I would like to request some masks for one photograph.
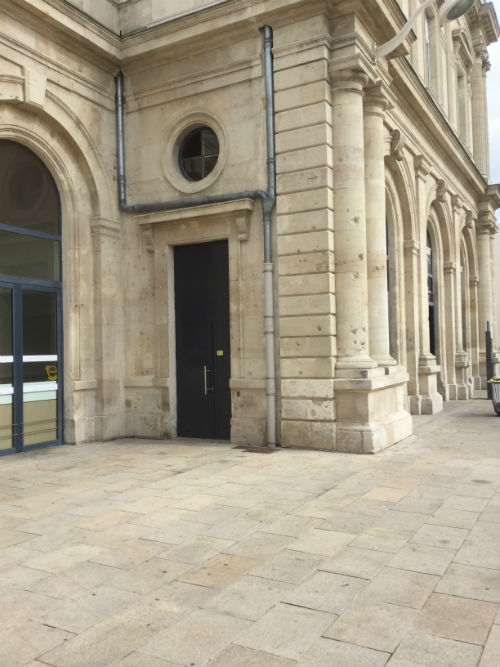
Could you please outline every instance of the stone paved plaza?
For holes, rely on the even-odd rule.
[[[19,665],[165,667],[173,665],[355,667],[498,666],[500,662],[499,587],[499,422],[488,400],[448,403],[443,414],[415,418],[415,435],[377,455],[361,456],[303,450],[245,451],[223,442],[129,440],[45,449],[0,459],[2,468],[0,498],[0,666]]]

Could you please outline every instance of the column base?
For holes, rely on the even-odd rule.
[[[426,414],[435,414],[443,410],[443,400],[442,395],[436,392],[428,395],[414,395],[410,396],[410,410],[411,414],[419,415]]]
[[[408,375],[396,366],[392,373],[366,378],[338,378],[334,380],[337,421],[335,451],[368,454],[380,451],[412,434],[412,418],[405,408]]]

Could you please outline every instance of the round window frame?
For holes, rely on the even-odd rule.
[[[184,114],[173,120],[167,130],[169,137],[163,153],[162,168],[165,179],[176,189],[185,194],[192,194],[200,192],[210,187],[219,177],[225,165],[228,151],[228,143],[227,136],[220,121],[214,116],[205,112],[194,112],[187,115]],[[180,150],[183,142],[192,131],[204,127],[209,127],[215,134],[219,143],[219,153],[217,162],[211,172],[205,177],[199,181],[189,180],[183,173],[180,163]]]
[[[178,164],[182,175],[190,182],[199,182],[209,177],[216,167],[219,160],[220,149],[218,137],[214,130],[209,125],[205,125],[201,126],[197,126],[186,134],[180,144],[178,155]],[[216,162],[208,174],[207,174],[201,178],[196,179],[189,176],[183,164],[183,159],[190,159],[182,157],[182,152],[189,138],[193,136],[197,132],[201,133],[205,130],[211,130],[217,141],[217,147]],[[199,156],[193,156],[201,159],[215,156],[211,155],[205,155],[200,154]]]

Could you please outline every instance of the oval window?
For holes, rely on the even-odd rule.
[[[202,126],[192,130],[186,135],[181,144],[179,151],[179,166],[184,177],[191,181],[200,181],[210,174],[214,168],[217,162],[219,154],[219,142],[216,134],[209,126]]]

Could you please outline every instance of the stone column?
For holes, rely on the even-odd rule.
[[[480,362],[480,344],[478,320],[478,289],[479,281],[478,276],[472,276],[469,281],[470,306],[471,340],[470,345],[471,365],[471,369],[473,384],[473,389],[481,389]]]
[[[490,67],[487,50],[483,42],[474,47],[475,58],[473,63],[471,75],[472,99],[472,115],[473,151],[474,159],[479,170],[487,181],[489,177],[489,157],[488,134],[487,99],[486,88],[486,74]]]
[[[384,113],[388,105],[387,93],[381,82],[367,90],[364,102],[365,181],[365,193],[367,249],[368,297],[370,356],[380,366],[391,366],[397,363],[390,355],[389,316],[387,273],[386,208],[384,146]]]
[[[367,147],[364,134],[363,91],[369,79],[362,64],[346,69],[334,60],[329,65],[332,84],[332,132],[336,301],[337,363],[335,367],[336,450],[363,453],[374,453],[412,433],[411,417],[405,409],[408,374],[396,365],[393,373],[387,374],[370,355],[369,293],[367,237],[372,240],[376,230],[382,230],[382,238],[373,243],[372,268],[378,256],[383,255],[384,278],[373,283],[377,307],[382,299],[379,290],[385,303],[384,320],[380,329],[377,322],[373,329],[377,336],[376,349],[382,352],[381,359],[388,360],[388,337],[385,232],[385,214],[377,215],[370,204],[370,224],[375,226],[368,231],[366,209],[365,152]],[[376,117],[373,137],[369,120],[368,155],[368,188],[374,191],[378,203],[385,211],[384,164],[384,152],[380,129],[381,118]]]
[[[333,73],[332,124],[335,236],[336,310],[337,334],[337,371],[340,376],[345,370],[348,377],[351,371],[373,368],[377,365],[370,357],[368,309],[367,242],[365,195],[364,133],[363,128],[363,89],[369,78],[361,71],[354,68]]]
[[[492,222],[489,213],[480,213],[476,230],[478,253],[479,277],[479,328],[480,334],[485,331],[487,321],[492,321],[493,314],[492,303],[492,281],[491,270],[490,247],[490,239]]]
[[[415,168],[418,215],[418,230],[420,242],[419,271],[419,303],[420,307],[419,318],[420,345],[418,365],[419,380],[418,385],[419,395],[411,400],[411,410],[416,414],[433,414],[441,410],[443,402],[441,395],[437,391],[437,378],[440,368],[436,363],[436,358],[430,351],[427,272],[427,263],[428,259],[426,238],[428,221],[427,198],[428,191],[427,178],[429,174],[429,167],[423,155],[415,156]]]
[[[446,372],[446,382],[448,386],[448,396],[450,400],[455,400],[458,398],[457,394],[456,379],[455,358],[457,347],[456,337],[457,333],[456,321],[457,303],[456,281],[457,267],[455,262],[451,261],[444,264],[444,279],[445,309],[445,322]]]

